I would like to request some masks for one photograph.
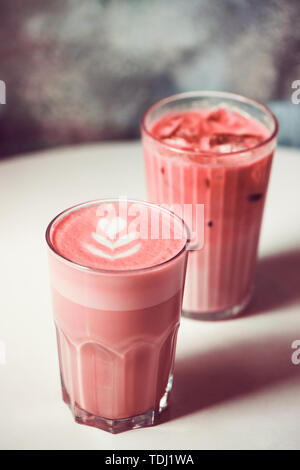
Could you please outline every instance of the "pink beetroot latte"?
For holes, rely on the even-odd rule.
[[[185,278],[187,233],[182,220],[164,209],[142,202],[96,201],[74,207],[60,214],[48,227],[47,234],[54,313],[57,334],[63,397],[71,409],[77,422],[116,432],[154,423],[155,414],[166,406],[168,393],[171,389],[177,332],[179,324]]]
[[[201,92],[183,94],[168,98],[153,106],[146,114],[142,124],[142,131],[149,200],[154,203],[179,204],[205,204],[205,240],[203,249],[189,252],[186,287],[183,305],[185,315],[201,319],[223,319],[237,314],[246,307],[252,292],[260,229],[278,128],[275,117],[264,106],[242,97],[228,93]],[[188,225],[192,225],[193,221],[187,220]]]

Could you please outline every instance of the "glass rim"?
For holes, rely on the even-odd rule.
[[[183,219],[173,212],[157,204],[134,199],[125,199],[109,198],[107,199],[96,199],[76,204],[62,211],[51,220],[46,229],[45,237],[48,247],[53,254],[67,264],[77,269],[87,272],[101,274],[121,276],[124,274],[128,275],[140,273],[157,269],[173,261],[184,253],[187,249],[190,239],[190,231],[188,226]],[[124,269],[111,269],[95,268],[78,263],[62,255],[54,246],[51,240],[51,231],[55,223],[60,219],[61,219],[68,214],[80,208],[105,203],[116,203],[124,201],[123,202],[142,204],[151,207],[169,214],[183,226],[186,236],[186,240],[182,248],[172,257],[160,263],[142,268]]]
[[[149,137],[163,147],[181,155],[185,155],[189,154],[193,155],[197,155],[208,159],[212,157],[216,159],[235,157],[254,151],[263,147],[270,143],[277,138],[279,130],[279,124],[277,119],[273,112],[265,105],[255,100],[236,93],[219,91],[206,90],[202,90],[198,91],[192,91],[173,94],[154,103],[149,107],[142,117],[141,122],[141,130]],[[192,150],[184,150],[161,141],[158,137],[155,137],[147,127],[146,120],[152,111],[165,104],[181,100],[185,98],[194,98],[221,98],[234,100],[238,103],[243,103],[252,105],[254,108],[258,108],[271,118],[274,124],[274,130],[270,135],[261,142],[248,148],[231,152],[226,152],[222,153],[205,150],[206,151]],[[194,161],[192,162],[201,165],[201,162]]]

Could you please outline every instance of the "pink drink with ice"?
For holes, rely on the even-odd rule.
[[[272,114],[265,108],[236,95],[211,93],[183,94],[164,100],[151,108],[144,118],[142,130],[149,199],[154,203],[205,204],[205,236],[204,249],[189,252],[186,287],[183,305],[185,315],[205,319],[216,319],[229,317],[240,312],[248,303],[252,290],[260,229],[277,133],[277,123]]]
[[[146,203],[98,201],[77,206],[64,212],[50,224],[47,233],[54,312],[57,334],[63,394],[64,399],[70,406],[78,422],[98,427],[112,432],[116,432],[153,423],[155,413],[165,407],[167,395],[171,387],[177,332],[179,324],[185,274],[187,234],[182,221],[167,211]]]

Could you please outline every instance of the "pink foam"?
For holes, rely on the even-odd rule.
[[[51,240],[56,251],[65,258],[80,265],[97,269],[121,270],[146,268],[160,264],[172,258],[182,249],[186,242],[186,234],[180,221],[152,206],[134,203],[128,203],[126,210],[117,203],[108,203],[104,204],[95,203],[80,207],[59,218],[54,225]]]

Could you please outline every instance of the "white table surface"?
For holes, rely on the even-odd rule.
[[[47,261],[44,233],[47,223],[60,211],[76,203],[97,198],[123,195],[141,199],[146,197],[142,153],[140,143],[103,144],[57,149],[0,162],[0,188],[1,192],[0,215],[0,257],[1,261],[0,280],[0,340],[6,344],[6,364],[0,365],[0,449],[7,449],[241,449],[300,449],[300,367],[291,363],[291,343],[300,336],[300,151],[279,149],[275,158],[261,239],[256,296],[248,315],[232,321],[217,323],[201,323],[183,318],[178,341],[174,390],[170,408],[158,426],[114,435],[74,423],[70,412],[61,399],[55,334],[52,318]]]

